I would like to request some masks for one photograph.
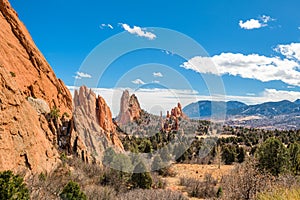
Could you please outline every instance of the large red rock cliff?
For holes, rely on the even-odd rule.
[[[57,149],[57,138],[56,134],[57,128],[53,125],[51,130],[51,123],[48,118],[50,110],[55,110],[70,116],[72,111],[72,98],[69,91],[61,80],[57,79],[52,69],[34,43],[30,35],[22,22],[18,19],[18,15],[12,8],[7,0],[0,0],[0,102],[0,171],[8,169],[16,171],[27,169],[33,172],[49,171],[55,167],[59,160],[59,155]]]

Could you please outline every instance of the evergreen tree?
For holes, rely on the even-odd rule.
[[[140,152],[147,153],[151,153],[153,149],[151,142],[149,139],[144,139],[139,146]]]
[[[150,189],[152,185],[152,178],[149,172],[148,173],[146,167],[143,162],[139,162],[134,169],[134,172],[131,177],[131,180],[134,188]]]
[[[257,149],[257,153],[256,155],[258,159],[258,166],[260,170],[265,170],[271,173],[272,174],[277,176],[288,168],[288,153],[286,148],[281,141],[275,138],[268,138],[265,142],[261,144],[261,146]]]
[[[21,176],[15,175],[11,172],[13,171],[5,171],[0,173],[0,199],[7,200],[26,200],[30,199],[29,192],[26,186],[23,182],[23,178],[19,177]]]
[[[235,156],[236,158],[235,149],[230,146],[226,146],[223,148],[222,155],[222,159],[226,165],[229,165],[233,163],[234,161],[235,163]]]
[[[76,182],[70,181],[64,188],[62,192],[60,194],[60,198],[63,200],[86,200],[87,198],[85,194],[81,191],[79,186]]]
[[[245,151],[243,147],[237,147],[237,162],[241,163],[245,161],[246,152]]]
[[[289,153],[291,169],[292,172],[297,175],[298,174],[300,173],[300,144],[298,143],[294,143],[290,145],[289,146],[288,151]]]

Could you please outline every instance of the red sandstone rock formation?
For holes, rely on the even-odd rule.
[[[73,113],[75,125],[76,132],[72,133],[71,140],[72,148],[81,156],[83,160],[92,160],[98,163],[101,163],[103,152],[107,147],[112,147],[118,152],[124,151],[123,146],[117,134],[116,130],[115,125],[112,120],[112,115],[110,109],[103,98],[100,96],[97,97],[95,93],[90,89],[84,86],[79,88],[79,91],[76,90],[74,96],[74,113]]]
[[[59,155],[56,148],[57,142],[56,128],[50,129],[49,119],[46,117],[50,109],[56,108],[60,110],[60,114],[67,113],[71,116],[72,106],[72,98],[69,91],[65,86],[61,80],[57,79],[52,69],[34,43],[31,37],[23,24],[18,18],[17,14],[11,7],[7,0],[0,0],[0,102],[0,171],[9,169],[15,171],[27,169],[36,172],[49,171],[55,167],[59,160]]]
[[[124,125],[135,120],[139,119],[141,116],[141,111],[140,105],[136,96],[133,93],[130,97],[128,90],[125,90],[122,95],[120,103],[120,111],[118,116],[116,120],[119,124]]]
[[[188,119],[188,117],[183,113],[181,104],[179,103],[178,102],[177,106],[171,109],[171,112],[167,111],[166,119],[162,125],[161,129],[166,132],[174,131],[178,131],[179,127],[179,121],[182,119]]]

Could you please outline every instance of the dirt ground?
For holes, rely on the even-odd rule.
[[[180,186],[180,177],[184,177],[200,179],[201,180],[204,178],[205,174],[212,174],[212,175],[215,179],[220,180],[222,176],[227,174],[235,167],[232,165],[221,165],[220,169],[219,170],[218,165],[209,165],[189,164],[174,164],[171,166],[171,170],[172,170],[176,173],[176,177],[168,177],[164,178],[167,184],[166,189],[175,190],[175,191],[179,191],[188,196],[184,186]],[[196,198],[189,198],[192,199],[198,199]]]

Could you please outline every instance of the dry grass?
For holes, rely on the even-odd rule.
[[[165,180],[166,184],[166,189],[169,189],[173,191],[179,191],[183,193],[184,195],[188,196],[189,190],[186,186],[182,186],[181,184],[181,180],[184,179],[193,179],[199,181],[199,182],[204,181],[205,177],[207,174],[211,174],[213,178],[217,180],[218,182],[221,180],[222,176],[229,174],[234,167],[234,165],[222,165],[219,170],[218,165],[209,165],[189,164],[172,164],[171,169],[176,173],[175,177],[170,177],[162,178]],[[192,199],[198,199],[196,198],[189,198]]]
[[[259,194],[257,199],[260,200],[299,200],[300,198],[300,188],[296,188],[298,189],[278,189],[271,192],[263,193]]]
[[[196,179],[203,180],[205,176],[205,174],[211,174],[214,179],[220,180],[222,176],[227,175],[233,168],[234,170],[234,165],[221,165],[220,169],[219,170],[218,165],[208,165],[190,164],[175,164],[171,166],[171,169],[176,173],[176,177],[180,178],[181,177],[193,178]]]

